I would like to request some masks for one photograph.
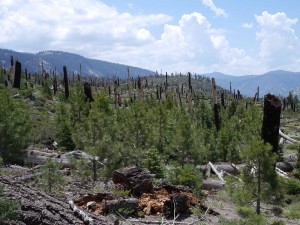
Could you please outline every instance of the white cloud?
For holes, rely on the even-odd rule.
[[[0,0],[1,9],[0,12],[0,25],[1,29],[0,42],[0,46],[12,46],[14,49],[24,51],[37,51],[45,49],[57,49],[81,53],[90,56],[94,55],[93,51],[101,51],[114,44],[125,42],[129,45],[137,45],[152,40],[153,38],[149,30],[150,26],[162,25],[171,20],[170,16],[163,14],[133,15],[129,13],[124,13],[118,12],[115,8],[108,6],[100,1],[92,0],[79,0],[75,1],[69,0],[62,1],[52,0],[43,1],[37,0],[13,0],[15,1]]]
[[[292,19],[288,18],[286,14],[282,12],[271,14],[265,11],[260,15],[255,16],[257,22],[259,26],[259,30],[256,34],[256,38],[260,43],[260,50],[259,55],[262,61],[266,64],[272,69],[290,69],[292,70],[298,68],[299,70],[299,64],[296,62],[300,60],[300,55],[299,51],[300,47],[300,42],[299,38],[295,33],[293,26],[299,21],[296,19]]]
[[[231,47],[229,42],[222,31],[214,29],[207,19],[200,13],[194,12],[194,13],[183,15],[177,24],[166,24],[160,39],[148,43],[141,48],[136,48],[125,46],[119,46],[112,51],[102,52],[99,57],[105,56],[115,61],[117,54],[119,61],[127,63],[135,62],[140,66],[160,71],[161,70],[171,72],[192,72],[203,73],[217,71],[226,72],[232,74],[244,74],[249,72],[249,67],[252,71],[259,66],[241,49]]]
[[[246,29],[252,29],[253,27],[253,23],[245,23],[241,25],[243,26],[242,27]]]
[[[99,0],[79,0],[75,2],[71,0],[60,1],[56,0],[0,0],[0,25],[1,29],[0,42],[0,47],[29,52],[34,52],[42,50],[59,50],[77,53],[87,57],[94,58],[156,70],[161,70],[171,72],[192,72],[203,73],[217,71],[232,74],[239,74],[260,73],[272,69],[278,69],[299,70],[300,52],[299,38],[293,29],[298,19],[289,19],[285,13],[272,14],[265,12],[255,17],[258,24],[247,24],[246,27],[258,27],[256,37],[260,45],[260,51],[250,57],[243,49],[234,47],[234,43],[230,43],[224,31],[215,28],[205,16],[197,12],[183,15],[178,21],[173,21],[170,16],[163,14],[152,14],[138,15],[121,12],[105,4]],[[153,26],[162,26],[163,30],[159,38],[151,33]],[[215,11],[224,16],[223,11]],[[214,2],[206,1],[207,5]]]
[[[221,16],[228,17],[228,16],[224,10],[220,8],[216,7],[216,6],[213,1],[214,0],[204,0],[202,1],[204,5],[208,7],[214,12],[216,16]]]

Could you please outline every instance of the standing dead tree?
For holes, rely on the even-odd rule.
[[[16,88],[20,89],[21,83],[21,63],[17,61],[16,61],[15,65],[15,69],[14,78],[13,88]]]
[[[84,92],[86,96],[85,101],[89,100],[89,102],[95,101],[94,100],[92,96],[92,92],[91,85],[87,82],[85,82],[84,85]]]
[[[219,106],[217,102],[217,94],[215,78],[212,78],[212,94],[214,109],[214,118],[215,124],[217,131],[219,131],[221,127],[221,122],[219,112]]]
[[[63,67],[64,79],[65,94],[66,99],[68,99],[69,95],[69,83],[68,79],[67,70],[66,66]]]
[[[264,112],[263,116],[262,135],[261,133],[262,139],[266,142],[267,142],[272,145],[273,151],[273,152],[277,153],[278,151],[279,139],[278,139],[280,123],[280,117],[282,104],[280,100],[275,96],[270,94],[266,94],[264,98]]]
[[[131,93],[131,87],[130,82],[131,84],[130,75],[130,71],[128,66],[127,68],[128,76],[127,83],[128,93],[130,101],[131,103],[133,101]]]
[[[188,98],[189,102],[189,111],[192,112],[192,98],[193,92],[191,82],[191,74],[189,71],[188,76],[189,90],[189,100]]]

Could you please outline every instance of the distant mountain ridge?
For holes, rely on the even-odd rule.
[[[0,66],[10,67],[10,56],[12,55],[15,60],[19,60],[22,64],[22,69],[27,68],[28,72],[35,73],[41,73],[42,63],[44,68],[47,72],[53,71],[56,67],[58,73],[62,75],[63,66],[67,66],[68,72],[70,74],[74,72],[79,73],[81,63],[82,67],[82,75],[85,76],[114,77],[127,78],[127,65],[125,65],[87,58],[76,54],[59,51],[45,51],[37,53],[22,53],[10,50],[0,48]],[[216,72],[213,73],[201,74],[207,77],[215,77],[217,85],[229,90],[231,81],[232,90],[240,90],[243,95],[250,96],[254,96],[259,85],[260,89],[260,97],[268,93],[284,96],[287,96],[290,91],[292,91],[300,97],[300,72],[293,72],[278,70],[259,75],[234,76]],[[134,77],[154,75],[156,72],[140,68],[129,66],[130,70],[130,75]]]
[[[215,77],[217,85],[229,90],[230,88],[230,83],[231,81],[232,90],[240,90],[243,95],[250,96],[254,96],[256,92],[258,85],[260,89],[260,97],[268,93],[282,96],[286,96],[292,90],[296,95],[300,95],[300,72],[292,72],[280,70],[276,71],[271,71],[261,75],[256,75],[236,76],[228,75],[217,72],[207,74],[203,74],[208,77]]]
[[[22,69],[26,68],[28,72],[35,73],[40,73],[42,70],[42,61],[44,69],[48,72],[54,71],[56,67],[58,73],[62,74],[63,70],[63,66],[67,66],[68,73],[73,73],[74,70],[77,74],[80,72],[80,63],[82,67],[82,76],[114,77],[118,77],[127,78],[127,65],[125,65],[98,60],[86,58],[82,56],[76,54],[59,51],[45,51],[37,53],[23,53],[5,49],[0,49],[0,66],[10,67],[10,56],[12,55],[15,60],[19,60],[22,64]],[[140,76],[146,76],[156,74],[152,71],[140,68],[129,66],[130,70],[130,75],[135,77],[139,75]]]

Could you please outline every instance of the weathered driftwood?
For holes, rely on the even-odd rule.
[[[21,182],[13,180],[8,177],[0,176],[0,184],[4,186],[4,193],[6,197],[12,197],[18,201],[20,205],[20,218],[17,220],[24,223],[22,224],[35,225],[51,225],[55,224],[60,225],[73,224],[80,225],[84,224],[84,221],[76,216],[70,208],[69,204],[36,189],[32,187],[28,187]],[[91,215],[88,216],[94,221],[90,224],[98,225],[112,224],[104,217],[98,217]]]
[[[296,140],[292,138],[287,135],[285,135],[280,129],[279,131],[279,135],[286,140],[290,141],[292,143],[300,143],[300,141]]]
[[[113,176],[113,182],[116,184],[120,184],[126,189],[131,190],[132,194],[138,197],[142,195],[140,194],[151,192],[153,191],[153,187],[152,180],[153,175],[151,175],[149,171],[145,170],[142,169],[135,166],[131,166],[133,167],[128,167],[124,168],[114,171]]]

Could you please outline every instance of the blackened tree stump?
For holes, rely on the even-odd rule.
[[[149,171],[141,169],[141,168],[134,166],[130,167],[123,168],[115,171],[114,170],[113,177],[113,182],[116,184],[121,184],[125,189],[130,190],[131,190],[131,192],[134,196],[139,197],[144,193],[148,193],[153,192],[153,188],[152,179],[153,175],[151,175]]]

